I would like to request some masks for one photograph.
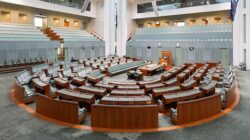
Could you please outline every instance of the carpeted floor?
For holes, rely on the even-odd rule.
[[[245,72],[239,71],[238,74],[239,85],[240,85],[241,100],[239,104],[233,112],[228,115],[211,122],[198,126],[183,129],[164,132],[150,133],[103,133],[74,129],[69,128],[55,124],[50,123],[35,117],[22,109],[12,102],[9,95],[9,91],[14,81],[13,82],[14,73],[10,74],[0,75],[0,121],[0,140],[62,140],[66,139],[71,140],[138,140],[163,140],[167,139],[170,140],[174,139],[179,140],[203,140],[201,139],[210,140],[217,140],[215,139],[223,140],[225,139],[230,140],[249,140],[250,136],[250,90],[250,72]]]

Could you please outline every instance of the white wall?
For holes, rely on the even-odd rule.
[[[95,5],[93,3],[91,6],[91,12],[87,11],[83,13],[82,14],[80,9],[72,8],[55,4],[50,3],[41,1],[39,0],[0,0],[0,2],[12,3],[13,4],[19,5],[32,7],[37,8],[48,10],[60,12],[65,13],[81,16],[90,17],[94,18],[95,17],[96,17]]]
[[[89,30],[93,30],[103,37],[104,37],[104,5],[103,1],[99,1],[99,2],[92,1],[92,5],[93,4],[95,5],[95,9],[92,10],[95,10],[96,16],[96,18],[91,18],[87,28]]]
[[[246,49],[246,60],[247,70],[250,70],[250,42],[249,37],[250,39],[250,25],[249,27],[250,20],[249,15],[250,17],[250,1],[248,0],[246,0],[246,8],[243,7],[244,0],[239,0],[239,1],[235,18],[233,25],[234,35],[233,34],[234,42],[234,52],[233,61],[234,65],[238,66],[239,64],[240,63],[244,61],[244,49]],[[246,33],[246,42],[244,42],[244,30]],[[244,23],[244,13],[246,16],[246,23]],[[247,29],[244,29],[244,24],[246,25],[245,28]]]
[[[230,2],[226,3],[216,4],[200,6],[191,7],[176,9],[172,9],[163,11],[159,11],[159,17],[166,16],[180,15],[187,14],[199,13],[208,12],[221,11],[225,10],[229,10],[231,7]],[[137,5],[135,2],[133,5],[132,3],[131,9],[132,15],[132,19],[137,19],[148,18],[155,17],[156,16],[154,12],[138,13],[137,12]]]
[[[131,34],[132,33],[134,32],[137,27],[137,23],[136,22],[133,18],[132,20],[132,13],[133,15],[132,10],[132,4],[129,4],[128,2],[127,11],[127,36],[128,38]]]

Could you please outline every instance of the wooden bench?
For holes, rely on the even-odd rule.
[[[52,99],[40,94],[38,94],[35,96],[36,104],[36,112],[48,117],[61,121],[75,124],[80,123],[84,121],[85,113],[85,109],[79,109],[78,104],[77,102],[61,100],[56,100]]]
[[[92,104],[91,115],[91,126],[94,127],[108,128],[123,129],[139,129],[154,128],[158,128],[158,111],[159,109],[157,105],[129,105],[131,106],[123,105],[112,105],[94,104],[93,106]]]
[[[194,100],[179,102],[177,104],[177,110],[171,109],[171,119],[174,123],[179,124],[183,124],[187,123],[201,120],[212,116],[220,112],[221,112],[221,98],[219,94],[214,94],[214,95],[198,99]]]

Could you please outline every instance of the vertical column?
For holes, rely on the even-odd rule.
[[[234,56],[233,57],[234,61],[234,65],[238,66],[239,64],[240,63],[244,61],[244,56],[246,56],[246,65],[248,70],[250,70],[250,50],[249,45],[250,47],[250,42],[248,39],[250,36],[250,27],[248,26],[247,26],[250,21],[249,14],[247,13],[250,13],[250,2],[246,0],[239,0],[239,1],[235,18],[233,25],[234,27],[233,31],[234,31],[233,39],[234,43],[233,41],[234,49],[233,47],[234,52]],[[246,50],[246,54],[244,54],[244,50]]]
[[[118,19],[117,36],[117,53],[120,57],[121,56],[126,54],[126,49],[127,33],[128,30],[127,25],[127,21],[128,17],[127,17],[128,15],[126,14],[130,11],[127,11],[127,0],[116,0],[117,2],[118,15]]]
[[[104,0],[104,32],[105,48],[105,55],[107,55],[114,54],[115,52],[115,0]]]

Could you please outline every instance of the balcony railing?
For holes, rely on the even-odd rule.
[[[68,1],[56,0],[40,0],[42,1],[51,3],[64,6],[78,9],[81,9],[83,5],[82,1],[79,1],[79,3],[67,2]],[[87,11],[90,11],[90,4],[87,9]]]
[[[175,9],[189,7],[199,6],[206,5],[216,4],[229,2],[232,0],[197,0],[185,2],[184,3],[179,0],[170,1],[166,1],[162,0],[164,1],[157,1],[157,7],[159,11],[163,11],[173,9]],[[138,13],[152,12],[153,8],[152,5],[146,4],[143,5],[143,7],[141,3],[139,6],[138,4]]]

